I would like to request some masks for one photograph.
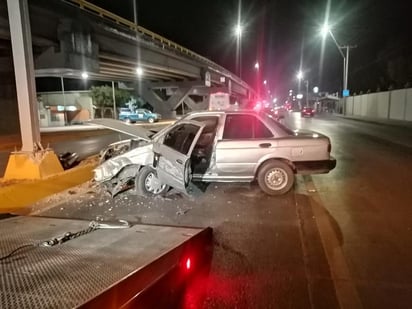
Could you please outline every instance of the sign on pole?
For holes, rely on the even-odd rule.
[[[342,96],[345,97],[346,97],[350,96],[350,92],[349,89],[344,89],[342,92]]]

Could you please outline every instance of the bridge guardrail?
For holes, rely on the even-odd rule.
[[[225,69],[207,58],[200,55],[172,41],[141,26],[137,25],[133,22],[128,20],[109,11],[100,7],[85,0],[64,0],[77,5],[82,9],[96,14],[103,18],[106,18],[120,25],[126,26],[130,29],[149,37],[153,40],[159,42],[163,45],[164,44],[171,48],[173,48],[178,51],[200,60],[208,64],[219,68],[220,69]],[[236,77],[237,81],[244,86],[251,89],[244,81]]]

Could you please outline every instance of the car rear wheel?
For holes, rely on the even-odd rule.
[[[269,161],[262,166],[259,171],[257,176],[257,180],[260,187],[264,192],[270,195],[281,195],[289,191],[292,187],[294,183],[294,174],[291,168],[286,163],[279,161]]]
[[[148,118],[148,122],[150,123],[154,123],[154,118]]]
[[[144,166],[139,172],[136,176],[135,183],[135,188],[138,194],[146,196],[152,196],[162,194],[166,192],[170,188],[166,185],[161,183],[157,177],[156,171],[152,168],[148,166]]]

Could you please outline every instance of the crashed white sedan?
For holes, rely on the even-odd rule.
[[[180,191],[185,191],[190,181],[219,182],[251,182],[256,180],[263,191],[270,195],[279,195],[288,192],[294,184],[294,174],[312,174],[327,173],[336,166],[336,160],[330,155],[331,149],[330,139],[324,135],[310,131],[291,130],[279,123],[268,114],[251,111],[202,111],[191,113],[173,124],[154,134],[140,127],[130,126],[114,120],[104,119],[94,122],[118,131],[132,135],[133,139],[120,142],[111,145],[101,153],[102,163],[94,171],[94,177],[97,182],[102,183],[113,196],[119,192],[134,186],[138,193],[148,196],[165,193],[171,186]]]

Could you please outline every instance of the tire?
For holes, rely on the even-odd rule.
[[[154,123],[155,119],[154,121],[154,118],[148,118],[148,122],[150,123]]]
[[[125,118],[124,121],[125,123],[130,124],[131,123],[131,119],[129,118]]]
[[[258,172],[257,179],[259,186],[266,194],[271,195],[281,195],[286,193],[293,187],[294,181],[294,173],[289,165],[281,161],[277,161],[273,160],[265,163],[262,165]]]
[[[135,188],[138,194],[149,197],[162,194],[168,191],[169,187],[167,185],[163,185],[158,182],[157,177],[156,171],[152,168],[148,166],[144,166],[137,174],[135,180]]]

